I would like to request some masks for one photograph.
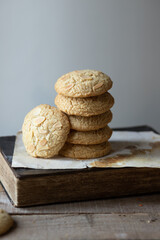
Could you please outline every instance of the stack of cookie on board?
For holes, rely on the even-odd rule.
[[[111,136],[112,131],[107,124],[112,120],[112,114],[110,110],[114,103],[114,99],[108,91],[112,86],[112,82],[110,78],[105,74],[99,71],[93,70],[80,70],[68,73],[59,78],[55,84],[55,88],[58,93],[55,100],[55,103],[62,112],[66,113],[68,117],[70,122],[70,126],[71,130],[69,134],[66,142],[62,149],[60,150],[59,154],[68,157],[81,159],[90,158],[94,158],[103,156],[109,153],[111,149],[110,144],[108,141]]]

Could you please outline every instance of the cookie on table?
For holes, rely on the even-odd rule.
[[[64,95],[64,96],[75,97],[88,97],[100,95],[108,91],[112,86],[112,82],[109,76],[108,76],[102,72],[95,70],[80,70],[76,71],[73,71],[66,74],[60,77],[57,81],[55,85],[55,88],[58,93]]]
[[[33,109],[26,115],[22,128],[24,146],[25,146],[26,150],[31,156],[36,157],[46,158],[50,158],[58,154],[59,150],[63,147],[67,138],[68,134],[70,130],[70,124],[67,116],[58,109],[49,105],[45,104],[41,104]]]
[[[60,110],[68,114],[69,115],[88,116],[98,115],[103,113],[107,111],[112,107],[114,103],[114,99],[111,95],[111,94],[107,92],[103,94],[95,97],[81,98],[68,97],[58,94],[55,99],[55,103]]]
[[[68,115],[69,121],[70,121],[70,125],[71,129],[73,129],[79,131],[86,131],[97,130],[106,126],[112,119],[112,113],[110,110],[102,114],[89,117],[79,116],[72,115]]]
[[[73,144],[77,144],[88,145],[99,144],[108,141],[108,140],[111,136],[112,135],[112,131],[110,127],[108,126],[105,127],[98,130],[89,131],[87,132],[81,131],[71,130],[68,136],[67,141],[68,142]]]
[[[66,143],[59,153],[61,155],[69,158],[82,159],[89,159],[94,158],[101,157],[108,154],[110,152],[111,148],[111,146],[109,142],[104,142],[104,143],[93,145],[80,145],[76,144]]]
[[[13,220],[7,212],[2,209],[0,209],[0,235],[4,234],[5,233],[11,228],[13,224]]]

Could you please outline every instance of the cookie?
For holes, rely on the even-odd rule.
[[[22,129],[24,146],[25,146],[26,150],[31,156],[36,157],[46,158],[50,158],[58,154],[59,151],[63,146],[67,138],[68,134],[70,130],[70,124],[67,116],[58,109],[49,105],[45,104],[41,104],[30,111],[25,117]]]
[[[0,235],[4,234],[5,233],[11,228],[13,224],[13,220],[7,212],[2,209],[0,209]]]
[[[97,96],[102,94],[108,91],[112,86],[112,82],[109,76],[99,71],[93,70],[81,70],[77,71],[69,72],[58,79],[55,85],[55,88],[58,93],[64,95],[64,96],[75,97],[84,97]]]
[[[101,157],[108,154],[110,152],[111,148],[111,146],[109,142],[104,142],[104,143],[93,145],[78,145],[69,143],[65,143],[64,147],[63,147],[59,153],[61,155],[70,158],[83,159],[87,159]]]
[[[98,115],[103,113],[110,109],[113,105],[114,103],[114,99],[111,95],[111,94],[107,92],[101,95],[94,97],[82,98],[78,98],[68,97],[58,94],[55,99],[55,103],[60,110],[68,114],[69,115],[88,116]]]
[[[110,110],[102,114],[88,117],[79,116],[69,115],[68,116],[70,123],[71,130],[72,129],[79,131],[86,131],[97,130],[106,126],[112,119],[112,113]]]
[[[107,126],[98,130],[95,130],[86,132],[82,131],[84,132],[73,130],[71,130],[68,136],[67,141],[68,142],[74,144],[91,145],[95,144],[99,144],[105,142],[110,138],[112,134],[112,129]]]

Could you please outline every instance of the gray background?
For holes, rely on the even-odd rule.
[[[111,92],[115,99],[115,105],[113,109],[114,118],[111,124],[112,127],[128,126],[144,124],[148,124],[160,131],[160,21],[160,1],[151,0],[57,0],[0,0],[0,115],[0,135],[15,134],[21,127],[25,114],[35,106],[42,103],[46,103],[54,105],[54,98],[56,94],[54,87],[57,78],[66,72],[78,69],[97,69],[106,73],[112,78],[114,85]]]

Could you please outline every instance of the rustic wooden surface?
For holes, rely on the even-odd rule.
[[[155,240],[160,239],[160,194],[156,194],[143,196],[133,197],[119,198],[103,200],[70,203],[56,204],[35,207],[21,208],[17,208],[13,207],[1,186],[0,187],[0,208],[3,208],[11,214],[15,222],[14,227],[6,234],[1,237],[1,239],[11,240],[24,239],[22,240],[33,239],[44,239],[48,240],[53,239],[58,239],[62,240],[71,239],[77,240],[84,239],[94,239],[98,240],[105,239],[113,240],[122,239],[151,239]]]
[[[91,240],[89,239],[98,240],[104,239],[113,240],[123,239],[132,240],[156,240],[160,239],[160,194],[156,194],[140,196],[130,197],[91,201],[69,203],[57,204],[24,208],[17,208],[13,207],[0,184],[0,208],[3,208],[11,214],[15,222],[14,227],[6,234],[1,237],[2,240],[22,240],[33,240],[37,239],[42,240],[48,240],[52,239],[57,240]],[[41,193],[45,195],[45,192]]]

